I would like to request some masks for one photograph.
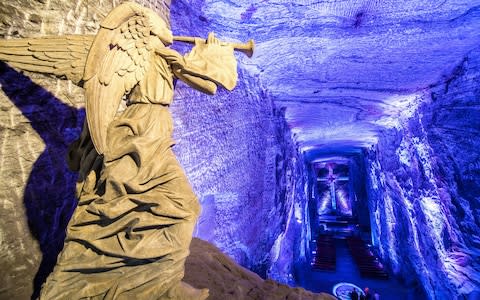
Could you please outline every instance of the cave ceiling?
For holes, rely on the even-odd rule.
[[[257,42],[253,59],[241,59],[244,66],[259,77],[262,84],[272,96],[277,107],[285,107],[286,118],[295,139],[301,149],[311,153],[348,153],[375,144],[382,129],[394,126],[401,114],[413,110],[429,96],[429,88],[445,83],[470,51],[480,45],[480,0],[403,0],[300,0],[224,1],[204,0],[199,18],[222,36],[245,41],[251,37]]]

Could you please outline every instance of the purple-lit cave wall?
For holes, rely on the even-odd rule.
[[[307,213],[308,209],[308,193],[307,174],[303,157],[292,143],[290,132],[285,122],[283,117],[278,119],[275,129],[276,140],[281,141],[275,147],[275,176],[266,181],[266,192],[274,187],[274,193],[269,195],[270,203],[274,204],[268,212],[269,223],[267,228],[275,239],[275,243],[271,249],[269,262],[268,277],[283,283],[294,285],[298,279],[298,269],[305,264],[308,247],[308,241],[309,221]]]
[[[295,263],[304,259],[304,237],[306,233],[304,209],[306,204],[304,163],[291,139],[291,135],[284,118],[284,111],[275,109],[272,100],[255,75],[250,74],[243,66],[249,59],[239,53],[239,84],[233,92],[220,91],[216,96],[201,95],[181,83],[177,83],[175,103],[172,108],[175,121],[175,137],[178,142],[175,150],[202,204],[202,213],[195,235],[212,242],[238,262],[261,275],[286,283],[292,283]],[[172,29],[175,34],[205,37],[209,31],[214,31],[218,36],[229,37],[228,31],[224,26],[212,24],[202,16],[202,1],[174,1],[171,8]]]
[[[464,296],[480,293],[480,182],[479,169],[480,155],[478,151],[480,140],[480,48],[469,54],[445,83],[433,87],[424,95],[422,104],[408,116],[400,119],[396,125],[383,133],[377,146],[366,152],[366,163],[368,174],[368,192],[374,241],[382,256],[394,273],[398,274],[409,284],[414,285],[416,280],[424,289],[429,299],[460,299]]]
[[[177,84],[175,103],[172,108],[175,121],[175,138],[178,143],[175,150],[201,202],[203,211],[196,234],[200,237],[211,241],[241,264],[263,275],[267,272],[268,267],[273,263],[270,251],[276,239],[288,226],[294,209],[293,204],[303,196],[302,175],[299,165],[303,162],[294,156],[296,152],[291,143],[288,129],[284,124],[282,113],[274,109],[268,96],[263,93],[256,80],[242,71],[238,88],[232,92],[220,91],[215,97],[203,95],[180,83]]]
[[[363,153],[359,153],[351,158],[350,164],[351,190],[353,194],[352,204],[353,210],[353,216],[358,222],[362,231],[366,231],[370,230],[370,221],[368,203],[367,190],[366,192],[367,174],[365,168],[365,161]]]

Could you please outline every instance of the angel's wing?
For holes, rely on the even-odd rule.
[[[62,36],[56,36],[36,38],[31,38],[4,40],[0,40],[0,60],[7,62],[12,66],[24,70],[54,75],[61,78],[65,78],[71,80],[81,87],[87,55],[94,39],[95,35],[64,35]]]
[[[164,47],[156,33],[163,32],[162,28],[166,28],[166,23],[154,12],[135,3],[127,2],[116,7],[101,24],[101,27],[92,45],[87,59],[84,76],[86,95],[86,109],[88,125],[95,148],[100,155],[106,151],[106,139],[108,126],[115,116],[120,102],[125,94],[130,93],[131,89],[142,79],[149,68],[157,47]]]

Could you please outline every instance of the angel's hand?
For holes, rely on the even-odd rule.
[[[186,63],[184,57],[180,55],[177,51],[167,48],[164,47],[156,50],[156,53],[164,58],[171,66],[176,67],[181,67],[186,65]]]
[[[209,56],[218,56],[220,57],[225,56],[229,56],[233,55],[233,46],[229,43],[223,42],[216,38],[213,32],[210,32],[208,35],[207,40],[196,39],[195,42],[196,47],[200,52],[205,53]]]
[[[207,40],[207,44],[212,45],[220,45],[220,40],[216,38],[213,32],[210,32],[208,35]]]

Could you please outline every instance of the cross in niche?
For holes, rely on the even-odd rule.
[[[329,163],[325,166],[328,168],[328,175],[324,177],[318,177],[317,180],[318,182],[322,182],[326,183],[329,187],[330,193],[330,197],[332,206],[332,210],[335,212],[337,211],[336,196],[336,182],[346,182],[350,179],[349,178],[348,176],[339,176],[334,174],[333,172],[333,168],[334,164]]]

